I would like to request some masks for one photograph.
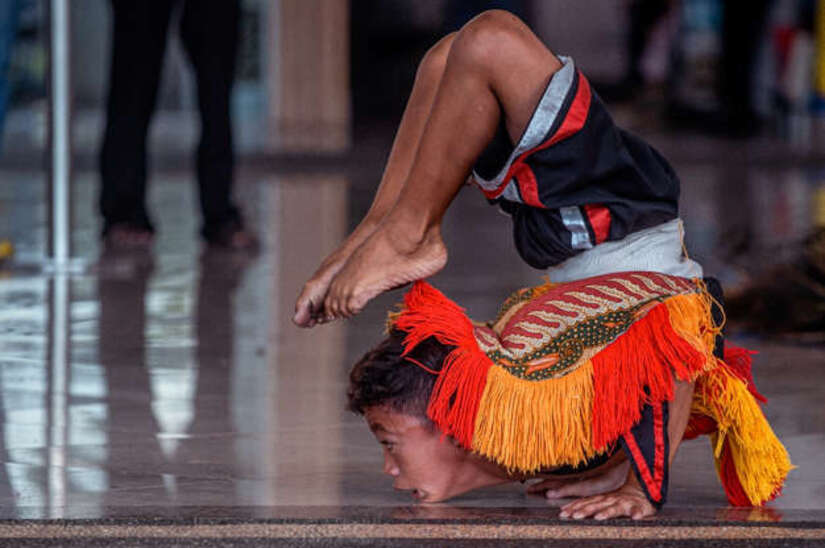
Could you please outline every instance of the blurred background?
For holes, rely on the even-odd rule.
[[[381,336],[385,311],[401,297],[398,291],[378,298],[357,319],[304,332],[290,323],[295,295],[322,259],[346,236],[369,207],[421,56],[440,37],[487,8],[507,9],[523,18],[554,52],[572,56],[603,98],[617,122],[651,142],[673,164],[682,181],[682,211],[690,254],[723,283],[729,298],[729,334],[761,352],[755,376],[773,404],[766,412],[799,466],[777,507],[825,510],[823,387],[817,382],[825,362],[825,0],[240,0],[234,78],[229,107],[235,155],[234,199],[258,245],[256,250],[211,249],[200,239],[196,155],[202,124],[198,109],[198,86],[181,33],[185,2],[171,2],[167,41],[147,142],[148,203],[156,232],[152,245],[109,251],[101,242],[100,159],[110,81],[115,0],[69,1],[71,118],[70,254],[82,267],[54,276],[46,267],[52,240],[49,83],[50,3],[45,0],[0,0],[0,459],[0,517],[89,517],[187,506],[398,505],[400,500],[380,473],[380,453],[359,419],[343,412],[348,366]],[[433,282],[480,319],[491,317],[510,290],[540,282],[541,273],[521,263],[513,249],[508,219],[495,214],[476,191],[462,191],[444,222],[451,262]],[[725,507],[705,445],[695,443],[681,452],[670,493],[676,507]],[[510,488],[461,498],[464,505],[543,505]],[[136,61],[124,70],[140,73],[152,36],[138,36]],[[220,33],[214,20],[201,31],[207,43]],[[119,166],[126,175],[143,169],[124,160]]]
[[[456,29],[482,9],[505,8],[524,18],[553,51],[573,56],[606,101],[618,122],[652,142],[680,169],[688,212],[698,211],[688,203],[696,186],[711,185],[720,193],[713,206],[723,209],[742,197],[741,187],[748,186],[749,204],[725,215],[725,230],[716,230],[704,221],[692,229],[695,254],[720,255],[725,269],[740,260],[749,269],[792,257],[788,243],[800,243],[825,216],[821,166],[825,145],[825,70],[823,6],[818,0],[759,0],[755,3],[718,0],[585,0],[575,3],[536,0],[326,1],[240,1],[239,32],[230,115],[241,180],[248,170],[281,170],[312,157],[311,163],[355,175],[350,184],[371,191],[378,177],[422,54],[443,34]],[[6,97],[0,169],[24,172],[32,187],[45,183],[48,143],[48,2],[41,0],[3,0],[3,55],[8,60],[0,106]],[[112,8],[104,0],[77,0],[70,3],[73,161],[76,171],[94,176],[104,135],[112,42]],[[154,115],[148,132],[149,169],[194,170],[193,154],[199,135],[197,85],[177,29],[183,7],[175,2]],[[9,211],[0,220],[0,234],[11,235],[19,225]],[[702,165],[723,159],[715,173],[691,174]],[[25,233],[16,240],[17,255],[31,252]],[[723,177],[732,194],[709,181]]]

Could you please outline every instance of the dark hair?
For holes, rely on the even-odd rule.
[[[392,330],[386,339],[364,355],[353,367],[350,373],[350,382],[347,394],[349,411],[362,415],[368,407],[385,406],[397,412],[427,419],[426,412],[430,396],[437,376],[423,368],[419,364],[433,371],[440,371],[443,361],[453,348],[440,343],[433,337],[424,340],[413,349],[408,356],[402,357],[404,350],[403,340],[406,334],[399,330]]]

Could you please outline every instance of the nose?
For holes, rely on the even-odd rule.
[[[389,454],[385,452],[384,461],[383,472],[388,475],[392,477],[397,478],[400,474],[400,470],[397,465]]]

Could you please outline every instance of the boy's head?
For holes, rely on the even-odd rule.
[[[422,342],[407,356],[402,357],[404,333],[394,329],[388,337],[352,367],[348,392],[348,405],[350,410],[364,416],[372,432],[383,447],[384,457],[384,472],[393,477],[395,489],[412,491],[413,497],[422,502],[434,502],[444,500],[469,490],[502,480],[495,474],[497,468],[460,447],[450,439],[445,439],[426,415],[429,398],[436,380],[435,372],[440,371],[443,361],[452,349],[431,338]]]

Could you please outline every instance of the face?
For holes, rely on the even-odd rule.
[[[384,460],[383,472],[394,478],[394,488],[411,492],[414,499],[421,502],[436,502],[445,500],[472,489],[501,482],[502,478],[496,474],[497,468],[459,447],[449,438],[442,439],[442,434],[420,418],[395,412],[384,407],[369,407],[364,414],[373,433],[383,448]]]

